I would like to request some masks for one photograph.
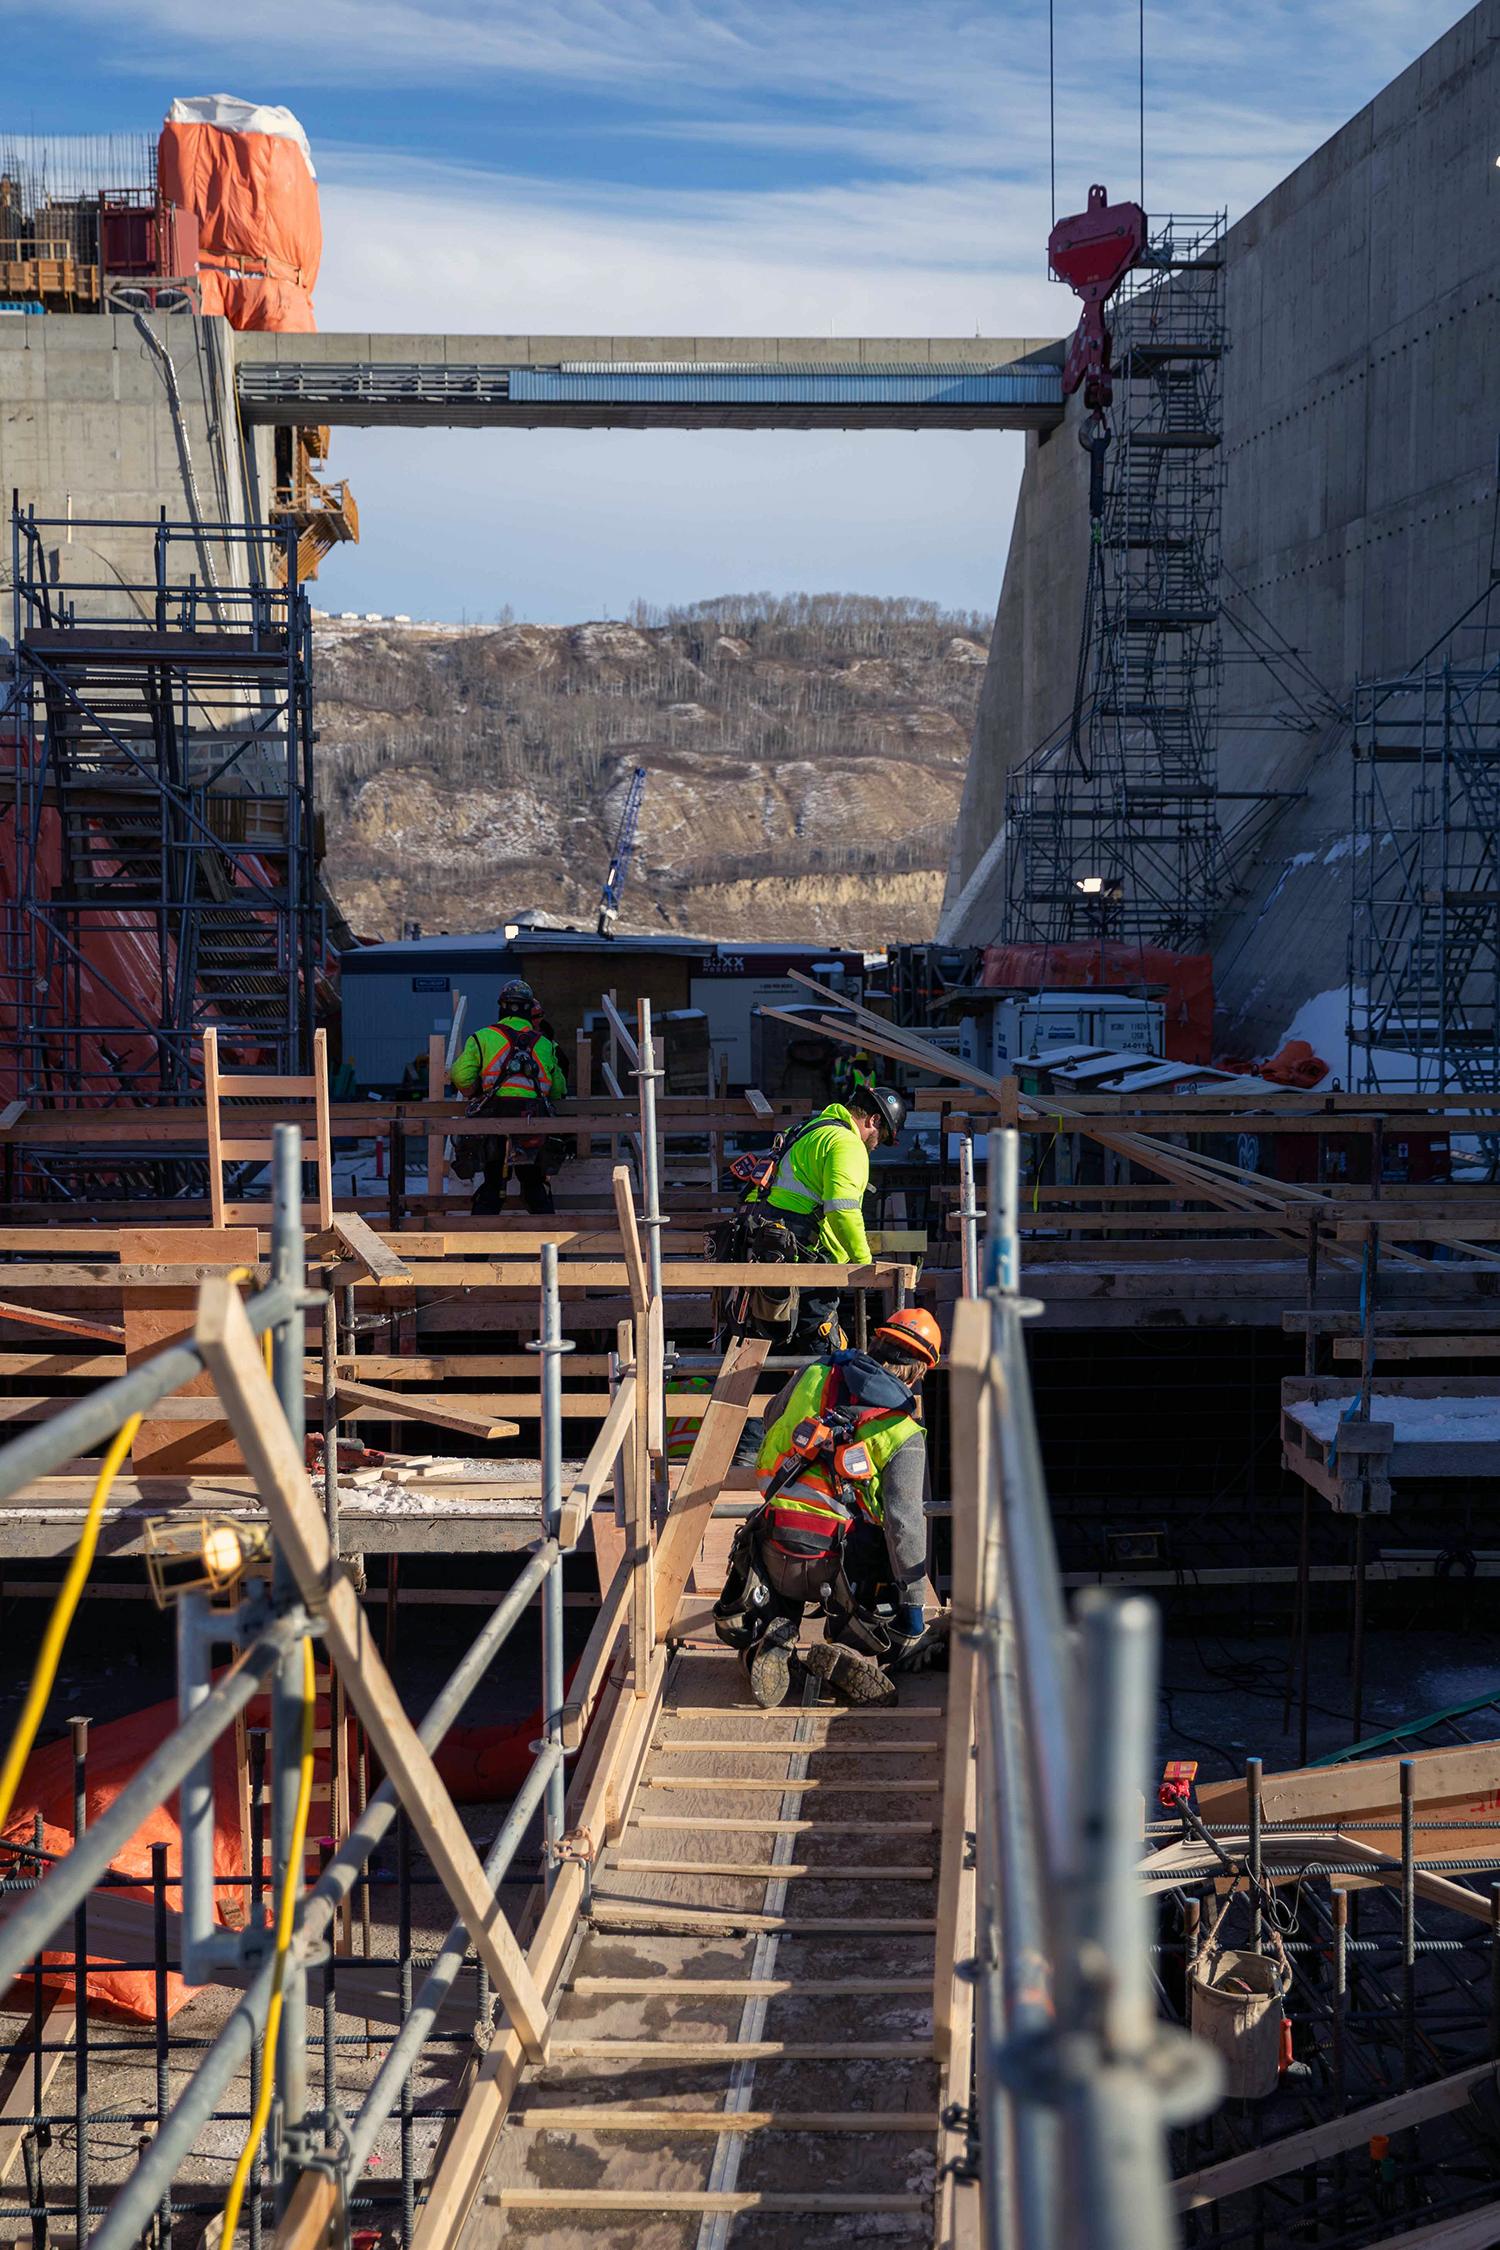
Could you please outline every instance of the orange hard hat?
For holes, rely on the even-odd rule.
[[[905,1308],[891,1315],[875,1329],[876,1340],[884,1339],[900,1346],[913,1359],[921,1361],[928,1369],[937,1365],[941,1352],[941,1334],[937,1321],[931,1313],[922,1308]]]

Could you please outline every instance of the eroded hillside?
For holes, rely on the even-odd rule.
[[[916,603],[833,596],[729,599],[627,622],[452,627],[318,620],[319,783],[328,823],[327,881],[353,928],[365,936],[395,936],[411,920],[430,932],[487,929],[528,907],[591,920],[634,765],[650,771],[638,851],[619,926],[756,938],[792,937],[872,944],[933,934],[985,656],[985,621]]]

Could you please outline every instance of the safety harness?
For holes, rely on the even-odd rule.
[[[546,1098],[548,1087],[535,1048],[541,1031],[534,1026],[521,1030],[507,1024],[488,1026],[503,1042],[484,1064],[479,1089],[480,1100],[519,1093],[539,1099]]]
[[[878,1488],[879,1472],[914,1424],[912,1394],[896,1377],[862,1352],[845,1351],[806,1374],[822,1373],[815,1397],[781,1441],[783,1451],[764,1483],[762,1505],[736,1534],[725,1585],[713,1612],[717,1636],[733,1648],[752,1647],[775,1614],[799,1619],[809,1601],[849,1622],[859,1610],[846,1570],[845,1544],[857,1519],[878,1526],[883,1515]]]

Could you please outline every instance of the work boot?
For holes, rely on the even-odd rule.
[[[797,1625],[791,1619],[775,1618],[752,1651],[748,1652],[747,1668],[751,1690],[757,1704],[766,1709],[775,1709],[786,1700],[790,1683],[790,1661],[797,1634]]]
[[[844,1644],[826,1641],[813,1643],[800,1652],[800,1661],[808,1672],[826,1683],[841,1700],[851,1705],[879,1705],[893,1703],[897,1698],[897,1688],[874,1659]]]

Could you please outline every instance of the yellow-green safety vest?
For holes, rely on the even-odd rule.
[[[837,1370],[826,1361],[816,1361],[799,1377],[783,1412],[768,1427],[757,1456],[756,1469],[763,1491],[793,1452],[792,1437],[799,1424],[823,1414],[836,1384]],[[856,1437],[871,1454],[871,1477],[851,1486],[862,1513],[876,1525],[883,1521],[880,1481],[884,1467],[901,1447],[922,1432],[922,1426],[906,1409],[868,1409],[856,1414]],[[787,1499],[798,1501],[807,1512],[837,1518],[845,1512],[838,1505],[830,1465],[809,1461],[778,1497],[778,1506]]]

